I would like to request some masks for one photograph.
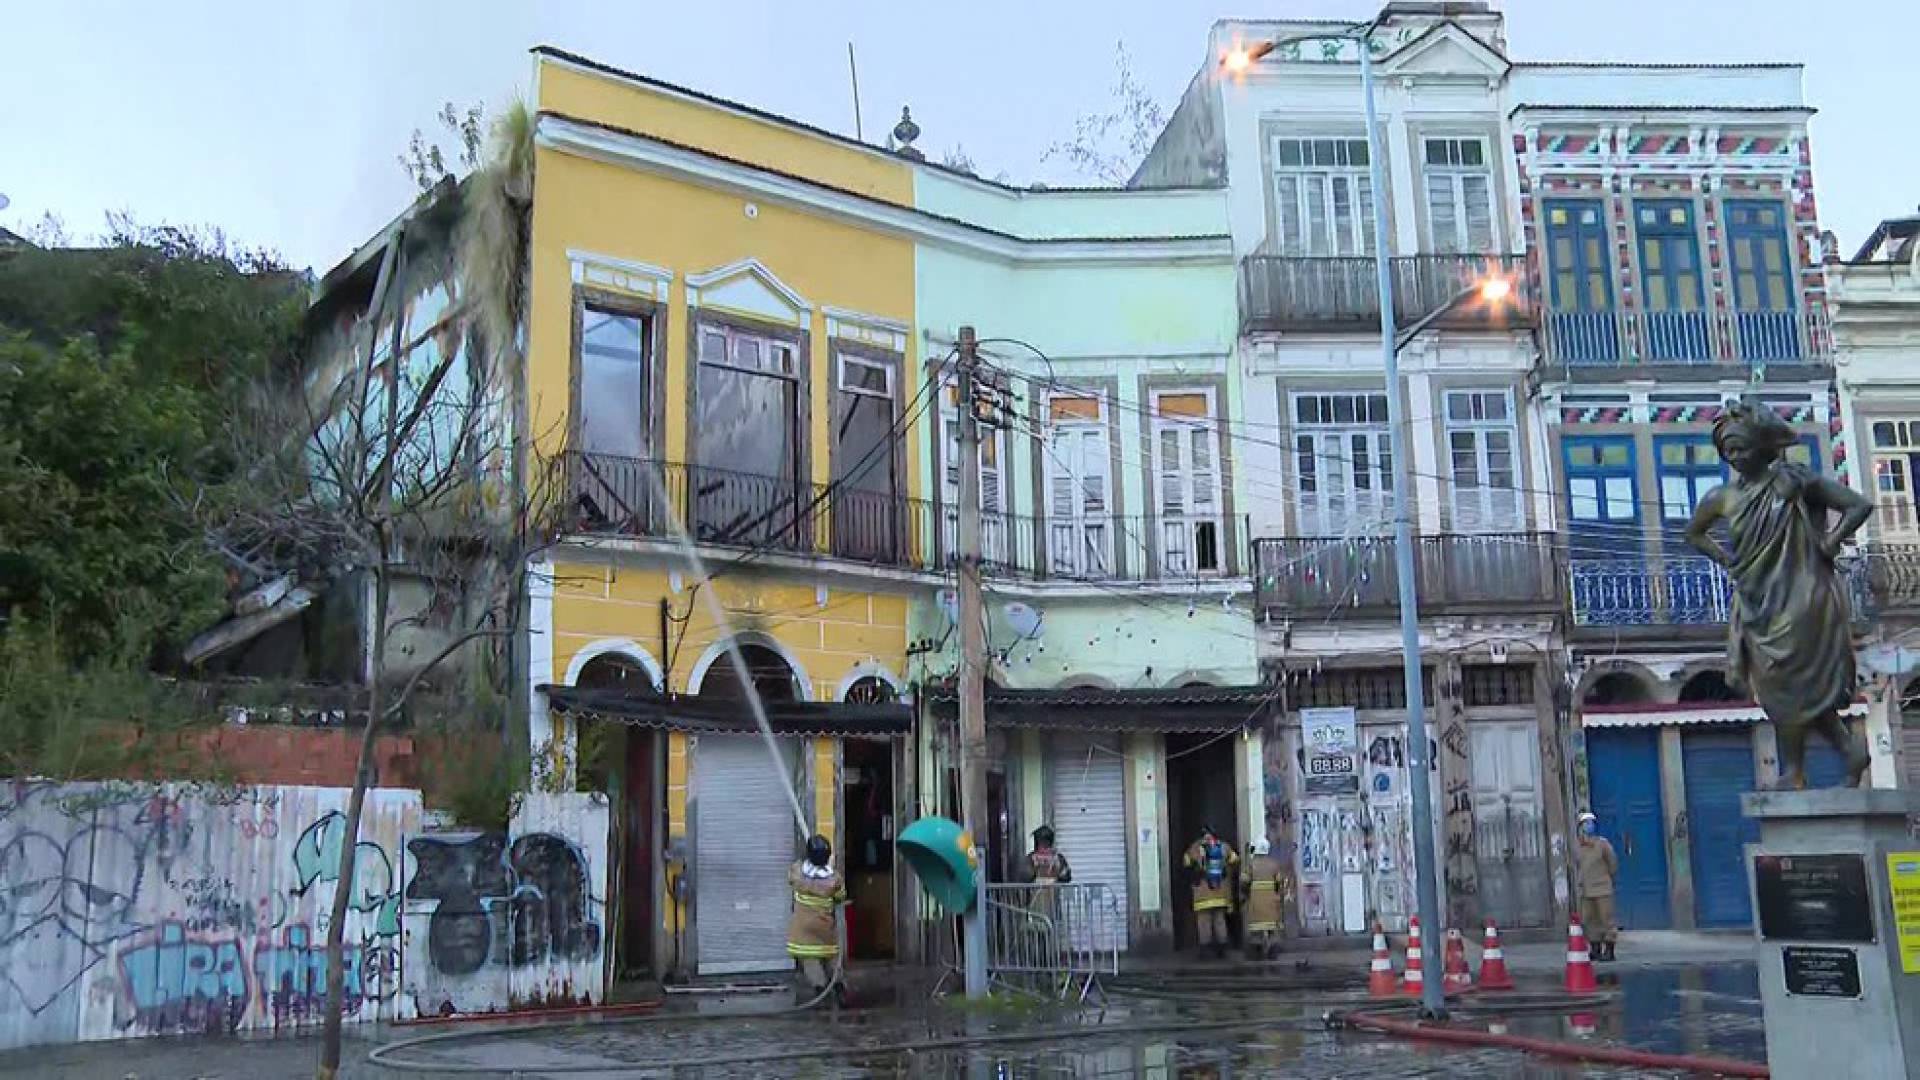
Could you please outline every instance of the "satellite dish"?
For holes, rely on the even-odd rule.
[[[957,625],[959,618],[959,607],[957,591],[949,589],[942,589],[938,595],[938,604],[950,625]]]
[[[1011,602],[1004,607],[1004,616],[1009,626],[1023,639],[1030,639],[1037,637],[1042,625],[1043,613],[1029,605],[1021,602]]]

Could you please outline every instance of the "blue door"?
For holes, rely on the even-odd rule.
[[[1808,736],[1804,760],[1807,781],[1810,788],[1844,786],[1848,784],[1848,772],[1845,755],[1831,746],[1824,737],[1817,733]]]
[[[1663,552],[1662,583],[1665,589],[1664,605],[1667,621],[1678,624],[1715,624],[1727,622],[1731,597],[1731,582],[1722,570],[1687,544],[1684,534],[1695,508],[1707,493],[1725,481],[1727,471],[1709,436],[1656,436],[1655,443],[1656,478],[1659,488]]]
[[[1614,312],[1611,266],[1603,206],[1599,199],[1546,200],[1544,212],[1550,308],[1547,327],[1552,355],[1561,362],[1573,364],[1613,364],[1619,362],[1618,335]]]
[[[1642,350],[1649,361],[1695,363],[1710,361],[1704,293],[1692,204],[1685,200],[1637,200],[1635,204],[1635,232],[1638,245],[1646,325]]]
[[[1727,200],[1725,210],[1729,257],[1734,287],[1736,344],[1741,358],[1752,363],[1796,361],[1803,355],[1792,287],[1792,265],[1788,254],[1785,205],[1775,200]]]
[[[1750,730],[1744,726],[1733,730],[1684,731],[1682,746],[1691,871],[1693,880],[1695,917],[1700,928],[1751,926],[1751,907],[1742,845],[1759,840],[1756,824],[1741,813],[1740,796],[1755,789],[1754,756]]]
[[[1562,450],[1567,480],[1570,562],[1575,618],[1578,625],[1648,624],[1653,620],[1653,604],[1640,520],[1634,446],[1630,437],[1569,436],[1563,440]]]
[[[1663,929],[1671,926],[1657,728],[1611,728],[1587,730],[1586,741],[1592,811],[1598,820],[1599,832],[1613,843],[1620,866],[1615,884],[1617,917],[1622,926],[1634,929]]]

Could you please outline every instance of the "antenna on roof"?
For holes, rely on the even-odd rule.
[[[847,45],[856,135],[856,140],[864,142],[862,127],[859,90],[854,45],[850,40]]]

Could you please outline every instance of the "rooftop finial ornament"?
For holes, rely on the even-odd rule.
[[[892,131],[896,152],[902,156],[919,162],[925,159],[924,154],[911,143],[921,135],[921,128],[912,119],[909,107],[903,105],[901,118]]]

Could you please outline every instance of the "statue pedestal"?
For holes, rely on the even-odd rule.
[[[1909,831],[1909,814],[1920,809],[1905,790],[1835,788],[1798,792],[1756,792],[1743,797],[1743,812],[1760,824],[1760,843],[1746,847],[1759,949],[1757,955],[1770,1070],[1778,1078],[1857,1076],[1920,1078],[1920,838]]]

